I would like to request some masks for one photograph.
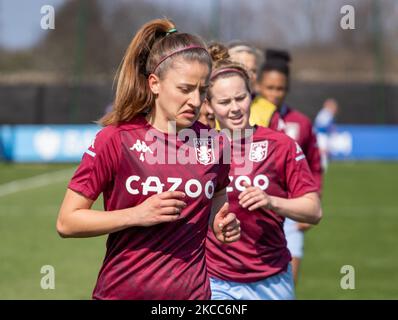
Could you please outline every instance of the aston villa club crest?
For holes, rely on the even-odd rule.
[[[201,164],[206,165],[214,163],[215,158],[214,153],[214,143],[213,139],[207,139],[209,138],[202,139],[198,138],[194,138],[195,149],[195,153],[197,161]]]
[[[250,161],[256,162],[260,162],[266,159],[268,150],[268,141],[266,140],[264,141],[251,143],[249,157]]]

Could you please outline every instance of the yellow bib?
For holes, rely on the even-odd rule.
[[[267,100],[260,96],[257,96],[252,102],[251,107],[250,113],[250,117],[249,121],[251,126],[256,125],[265,127],[269,127],[270,122],[273,114],[276,110],[276,106]],[[221,130],[218,121],[216,120],[216,130]]]

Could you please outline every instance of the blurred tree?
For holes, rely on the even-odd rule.
[[[41,30],[44,35],[34,48],[18,51],[0,51],[0,71],[33,71],[53,73],[68,79],[80,74],[85,77],[103,75],[111,80],[131,39],[140,26],[151,19],[165,17],[173,19],[180,30],[198,34],[208,40],[228,41],[238,39],[251,42],[261,48],[272,47],[286,48],[294,53],[293,75],[311,74],[320,79],[342,79],[355,77],[370,80],[375,66],[374,61],[375,40],[374,31],[374,17],[371,0],[283,0],[253,0],[249,1],[237,0],[112,0],[67,0],[64,5],[56,10],[56,30]],[[398,72],[398,62],[396,55],[398,48],[398,0],[380,0],[380,17],[382,40],[379,45],[386,66],[385,71],[391,79]],[[348,4],[355,8],[355,30],[343,30],[340,26],[341,13],[339,8]]]
[[[139,1],[129,2],[119,2],[115,5],[108,8],[107,6],[110,5],[109,1],[103,0],[101,2],[106,14],[105,20],[105,24],[107,28],[110,39],[108,54],[113,67],[113,72],[115,71],[123,56],[125,51],[134,35],[139,28],[150,19],[158,18],[162,16],[162,13],[157,6]]]
[[[112,49],[111,37],[107,29],[104,24],[100,5],[97,0],[70,0],[57,10],[56,15],[55,29],[46,31],[46,36],[39,42],[35,48],[35,64],[36,68],[46,71],[54,71],[67,77],[73,76],[77,72],[81,72],[85,75],[98,74],[107,74],[112,70],[113,66],[109,57]]]

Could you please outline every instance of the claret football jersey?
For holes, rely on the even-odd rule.
[[[205,260],[205,241],[209,223],[211,200],[215,192],[224,189],[228,184],[229,163],[223,159],[225,150],[229,148],[215,131],[206,134],[208,128],[195,121],[192,127],[181,131],[176,135],[165,134],[153,128],[142,114],[129,121],[118,126],[107,126],[98,133],[93,143],[83,156],[82,161],[68,187],[94,201],[103,192],[105,210],[110,211],[137,206],[153,195],[168,191],[183,191],[186,195],[184,200],[188,205],[181,211],[181,219],[148,227],[133,227],[109,234],[106,253],[93,294],[94,299],[210,299],[210,290]]]
[[[284,218],[270,210],[259,209],[251,211],[239,205],[238,195],[246,188],[242,185],[244,181],[251,185],[259,187],[269,195],[285,198],[294,198],[299,197],[307,193],[317,191],[316,185],[304,155],[298,144],[284,134],[264,127],[255,127],[254,134],[249,138],[238,140],[234,140],[230,173],[230,183],[228,187],[229,209],[236,214],[241,223],[241,237],[239,241],[227,245],[217,241],[213,234],[209,231],[206,247],[207,262],[210,276],[227,281],[242,282],[256,282],[286,270],[291,257],[287,247],[283,227]]]
[[[316,136],[311,121],[307,116],[295,109],[290,108],[287,105],[283,105],[279,111],[279,116],[283,123],[283,131],[294,140],[298,142],[304,153],[320,193],[322,190],[322,170],[320,154]],[[272,125],[270,128],[274,128]]]

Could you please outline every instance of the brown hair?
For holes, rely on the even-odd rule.
[[[241,77],[244,81],[247,89],[249,93],[251,92],[250,85],[250,78],[246,69],[244,66],[236,62],[231,61],[229,56],[228,49],[223,45],[219,43],[213,43],[209,45],[209,51],[213,61],[213,65],[212,74],[210,82],[210,87],[207,93],[207,99],[211,101],[211,89],[215,81],[220,78],[226,78],[237,75]]]
[[[172,54],[177,51],[189,46],[195,46],[206,48],[205,42],[198,37],[190,34],[175,32],[167,32],[176,28],[172,21],[167,19],[157,19],[149,22],[140,28],[132,40],[126,51],[116,76],[117,82],[116,96],[113,106],[113,110],[100,119],[99,123],[105,126],[131,120],[138,114],[142,112],[147,108],[153,108],[155,101],[155,96],[151,91],[148,84],[148,76],[154,72],[161,80],[169,68],[176,59],[181,57],[185,60],[192,61],[197,61],[208,65],[210,71],[212,66],[212,61],[207,51],[197,47]],[[170,54],[170,56],[159,64],[162,59]]]
[[[264,62],[265,56],[264,58],[264,53],[259,49],[253,46],[246,42],[239,40],[235,40],[228,43],[228,51],[230,55],[231,55],[244,52],[250,54],[255,57],[256,63],[256,68],[259,69],[262,65]]]

